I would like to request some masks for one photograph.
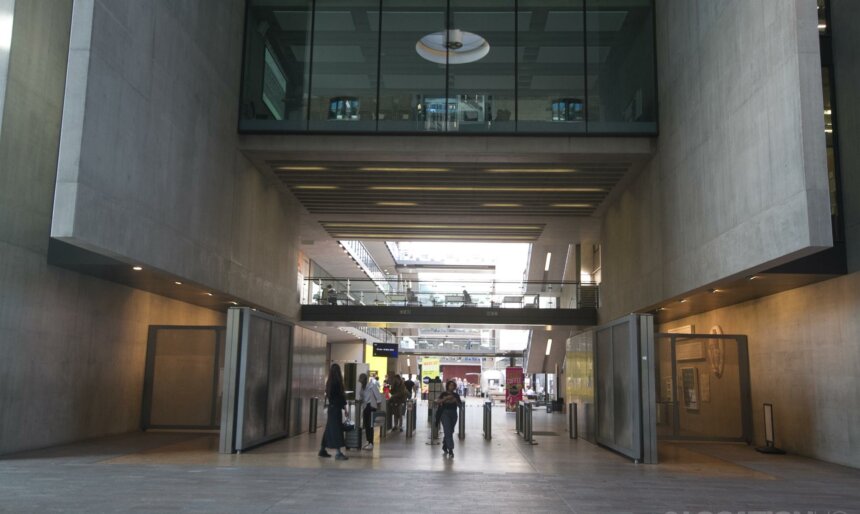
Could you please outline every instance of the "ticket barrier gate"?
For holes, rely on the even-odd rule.
[[[483,435],[485,440],[491,440],[492,436],[492,401],[484,402],[483,409]]]
[[[537,443],[533,437],[533,426],[532,422],[533,408],[533,404],[526,402],[519,402],[517,409],[517,433],[522,435],[523,439],[529,444],[536,445]]]

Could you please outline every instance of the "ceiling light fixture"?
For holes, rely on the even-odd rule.
[[[455,29],[444,31],[436,32],[423,36],[416,44],[416,52],[425,60],[439,64],[462,64],[475,62],[485,57],[490,52],[490,45],[484,38],[476,34]]]
[[[380,172],[446,172],[451,170],[449,168],[429,167],[363,167],[358,169],[361,171]]]
[[[713,294],[721,293],[722,291],[722,290],[714,288],[715,289],[710,289],[709,292]]]
[[[282,171],[324,171],[329,168],[318,166],[280,166],[275,169]]]
[[[297,185],[292,187],[293,189],[304,190],[334,190],[339,189],[338,186],[330,185]]]
[[[135,271],[140,271],[144,269],[140,266],[133,266],[132,270],[133,269]]]
[[[554,204],[551,204],[551,207],[560,208],[588,208],[592,207],[592,204],[584,203],[558,203]]]
[[[204,293],[208,296],[212,297],[213,295],[213,293],[209,292]]]
[[[229,303],[235,306],[238,306],[239,305],[238,302],[234,301],[230,301]]]
[[[680,303],[687,303],[689,300],[685,298],[686,299],[682,299],[681,298]]]
[[[536,239],[536,236],[505,235],[492,236],[482,235],[441,234],[436,235],[424,234],[405,234],[383,233],[369,234],[371,233],[339,233],[334,236],[357,239],[377,239],[400,240],[418,239],[437,240],[441,241],[448,240],[493,240],[497,241],[518,240],[532,241]]]
[[[174,281],[174,284],[177,285],[182,285],[182,282],[180,281]]]
[[[324,227],[361,228],[392,228],[439,229],[494,229],[517,230],[540,230],[544,228],[539,225],[480,225],[458,224],[416,224],[394,223],[357,223],[341,222],[327,223],[323,222]]]
[[[572,173],[578,170],[571,168],[492,168],[483,170],[488,173]]]
[[[526,193],[550,193],[554,192],[581,193],[600,193],[606,191],[602,188],[570,187],[483,187],[461,186],[370,186],[368,190],[389,191],[432,191],[445,192],[449,191],[482,193],[480,192],[503,192]]]
[[[381,202],[377,202],[376,205],[381,206],[416,206],[419,205],[415,202],[409,202],[387,201],[383,201]]]
[[[547,343],[545,355],[548,356],[549,356],[551,352],[552,344],[553,340],[551,338],[547,340]]]
[[[751,280],[756,280],[762,277],[758,276],[759,275],[753,275],[749,277],[748,276],[748,280],[753,281]]]
[[[546,256],[545,265],[545,272],[548,272],[550,267],[551,259],[552,255],[551,252],[547,252]]]
[[[514,203],[484,203],[481,207],[502,208],[518,208],[522,207],[522,204]]]

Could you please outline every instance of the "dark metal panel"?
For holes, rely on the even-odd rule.
[[[558,325],[594,326],[597,322],[597,311],[593,308],[569,309],[526,309],[471,307],[406,307],[349,305],[345,306],[317,305],[302,305],[301,310],[301,321],[384,322],[442,323]]]

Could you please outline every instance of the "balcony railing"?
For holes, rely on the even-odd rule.
[[[597,308],[599,303],[598,285],[594,283],[529,281],[507,282],[491,281],[483,282],[441,281],[425,282],[394,280],[386,280],[386,285],[380,286],[379,280],[340,278],[310,278],[304,281],[309,305],[355,306],[436,307],[466,308],[470,307],[487,308],[562,309]]]

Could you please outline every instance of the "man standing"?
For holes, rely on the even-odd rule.
[[[410,373],[407,380],[404,385],[405,385],[407,392],[408,396],[406,397],[409,399],[413,399],[415,384],[411,377]]]

